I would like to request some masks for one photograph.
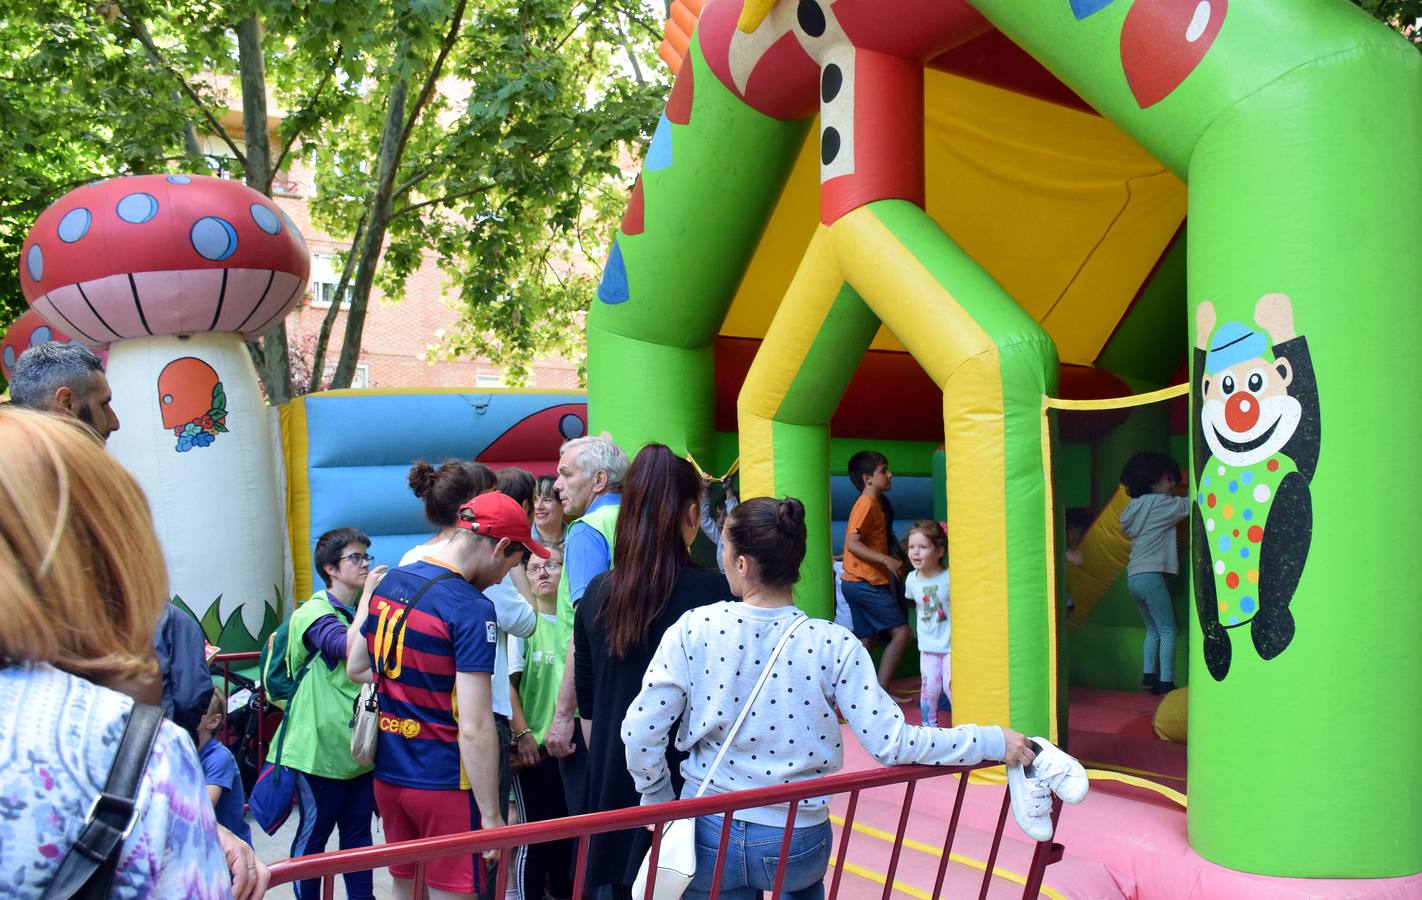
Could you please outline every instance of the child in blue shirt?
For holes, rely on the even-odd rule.
[[[199,722],[197,730],[198,752],[204,774],[208,797],[213,805],[217,822],[250,845],[252,841],[251,831],[244,814],[246,797],[237,764],[230,750],[214,737],[221,726],[223,709],[226,702],[224,692],[215,690],[206,713]]]

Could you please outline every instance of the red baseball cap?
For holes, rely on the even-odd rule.
[[[494,491],[479,495],[459,508],[457,526],[496,540],[505,539],[524,546],[537,557],[546,558],[550,555],[548,549],[531,538],[531,527],[523,507],[516,501],[504,493]]]

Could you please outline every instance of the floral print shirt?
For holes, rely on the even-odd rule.
[[[43,664],[0,667],[0,897],[39,898],[45,891],[68,849],[83,828],[90,806],[105,782],[132,704],[131,698]],[[217,835],[213,809],[206,796],[203,772],[191,739],[172,722],[163,721],[137,795],[138,818],[122,849],[110,894],[111,898],[231,898],[230,876]]]

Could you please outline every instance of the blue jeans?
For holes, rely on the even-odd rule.
[[[1141,573],[1128,576],[1128,590],[1138,607],[1146,629],[1143,651],[1143,673],[1158,674],[1160,681],[1173,682],[1173,669],[1175,656],[1176,628],[1173,605],[1164,573]]]
[[[773,891],[784,828],[733,821],[723,872],[719,897],[725,900],[754,900],[758,892]],[[830,824],[825,822],[817,825],[794,829],[787,860],[782,892],[783,900],[824,900],[824,879],[831,851],[832,835]],[[696,825],[697,871],[682,900],[706,900],[710,896],[722,826],[721,815],[698,818]]]

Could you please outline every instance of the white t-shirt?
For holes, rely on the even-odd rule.
[[[536,613],[518,591],[509,573],[503,581],[486,589],[482,592],[495,606],[497,622],[502,636],[496,643],[496,660],[491,685],[491,706],[494,713],[509,718],[512,712],[510,697],[509,667],[507,649],[507,636],[526,637],[531,634],[536,623]],[[415,546],[401,558],[400,566],[413,563],[442,549],[449,541],[443,540]]]
[[[509,635],[507,639],[508,649],[508,668],[510,676],[524,672],[525,668],[525,652],[526,638]],[[550,624],[556,624],[557,619],[556,614],[539,613],[539,616],[546,622]]]
[[[911,571],[905,579],[905,596],[914,603],[917,616],[917,638],[920,652],[939,653],[949,653],[951,648],[951,629],[949,597],[949,572],[945,569],[931,578],[923,578],[918,571]]]

